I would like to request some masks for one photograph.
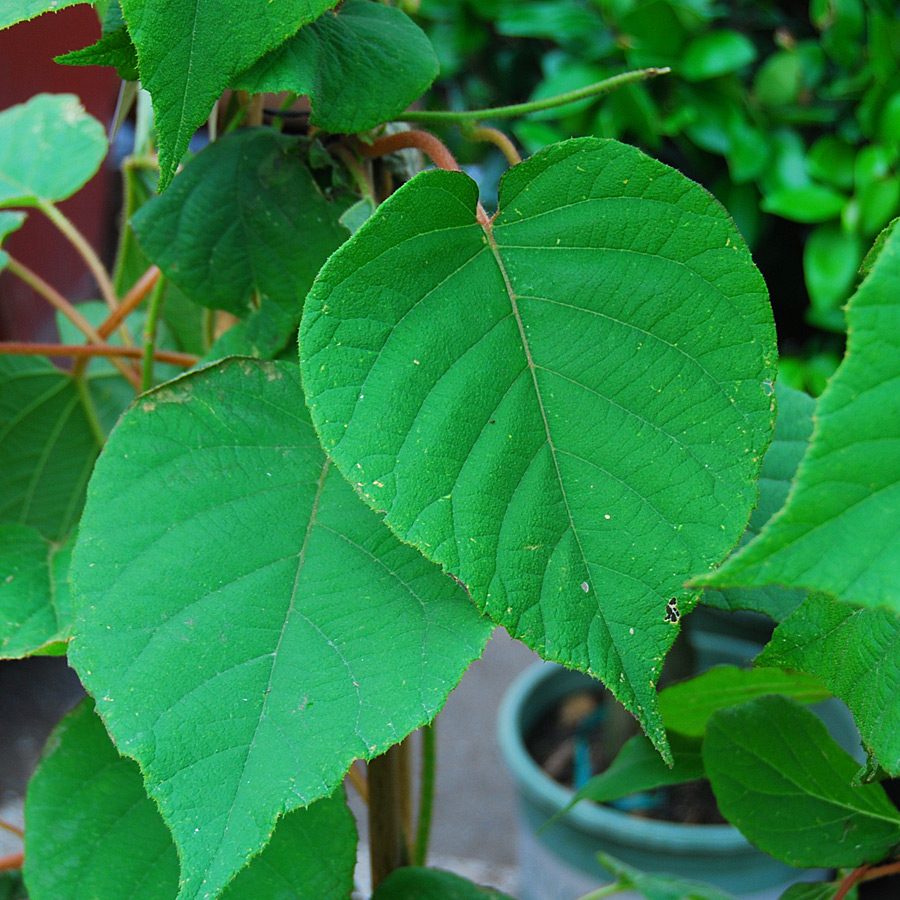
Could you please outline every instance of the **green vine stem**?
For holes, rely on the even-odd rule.
[[[600,888],[581,896],[576,900],[601,900],[606,897],[610,896],[624,889],[624,885],[619,881],[615,881]]]
[[[485,119],[512,118],[526,115],[535,112],[558,107],[580,100],[604,94],[625,85],[650,79],[671,72],[669,67],[639,69],[622,73],[584,87],[547,98],[499,107],[464,111],[426,111],[412,110],[405,112],[392,121],[406,121],[426,124],[437,123],[458,123]]]
[[[112,311],[118,306],[118,299],[109,274],[91,246],[70,220],[55,206],[51,203],[39,200],[37,206],[63,234],[77,251],[93,275],[102,296]]]
[[[103,428],[101,424],[95,403],[89,389],[87,380],[83,377],[73,377],[74,383],[91,431],[100,448],[104,445],[106,438]]]
[[[143,352],[141,372],[141,392],[147,392],[153,385],[154,375],[153,370],[158,321],[162,303],[165,281],[163,277],[158,277],[149,302],[143,330]]]
[[[421,728],[422,748],[422,765],[418,816],[413,861],[415,866],[424,866],[426,862],[432,820],[436,767],[436,739],[435,722],[433,721]]]

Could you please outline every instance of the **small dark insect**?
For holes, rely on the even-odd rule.
[[[495,424],[495,420],[493,419],[491,419],[490,422],[490,424]]]
[[[672,597],[667,603],[665,615],[665,621],[669,623],[677,623],[680,618],[680,613],[677,606],[676,598]]]

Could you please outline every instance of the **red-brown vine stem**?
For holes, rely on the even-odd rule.
[[[21,869],[24,862],[24,854],[20,852],[1,857],[0,858],[0,871],[9,871]]]
[[[461,171],[459,164],[448,148],[435,135],[422,130],[414,129],[396,133],[374,140],[370,145],[358,140],[357,148],[361,155],[368,158],[378,158],[403,149],[418,149],[427,155],[437,167],[447,171]],[[479,201],[477,208],[477,220],[488,231],[491,226],[491,221]]]
[[[94,357],[141,359],[144,351],[137,347],[120,347],[103,344],[99,345],[81,345],[5,342],[0,344],[0,355],[34,355],[69,356],[77,358]],[[154,353],[155,361],[177,365],[188,369],[197,363],[199,358],[191,354],[157,349]],[[129,375],[136,376],[132,371]]]
[[[145,298],[156,285],[160,277],[161,273],[158,267],[154,265],[148,268],[123,298],[119,305],[97,329],[99,335],[104,338],[108,337],[121,323]]]

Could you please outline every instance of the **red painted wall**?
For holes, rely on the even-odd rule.
[[[107,126],[113,117],[119,82],[114,70],[103,67],[64,67],[53,62],[53,56],[91,44],[101,36],[98,19],[90,5],[78,5],[0,31],[0,110],[25,101],[37,93],[75,93],[89,112]],[[22,228],[4,241],[4,249],[59,289],[69,300],[78,301],[96,296],[96,289],[80,258],[51,224],[33,210]],[[116,197],[118,190],[117,174],[104,166],[85,188],[59,206],[97,249],[106,263],[112,261]],[[53,313],[44,300],[7,272],[0,274],[0,339],[41,340],[54,337]]]

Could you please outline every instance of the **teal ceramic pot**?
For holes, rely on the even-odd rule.
[[[570,900],[611,880],[611,876],[596,862],[596,852],[603,851],[638,869],[714,884],[744,900],[776,900],[787,886],[799,880],[820,878],[822,872],[794,869],[754,848],[735,828],[727,825],[685,825],[635,817],[618,810],[588,802],[580,803],[550,827],[537,834],[550,818],[568,804],[574,792],[551,779],[534,761],[525,747],[524,738],[543,714],[560,702],[565,695],[598,683],[587,676],[550,663],[540,663],[522,673],[505,694],[499,713],[498,734],[501,750],[517,788],[521,813],[518,838],[521,874],[519,900]],[[698,672],[720,663],[746,664],[760,651],[760,645],[721,635],[699,633],[692,637]],[[835,714],[846,745],[848,721],[843,706]],[[631,896],[616,893],[618,900]]]

